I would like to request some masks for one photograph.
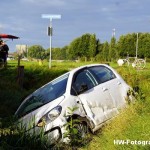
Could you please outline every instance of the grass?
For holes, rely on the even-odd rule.
[[[117,68],[118,72],[120,72],[123,77],[132,87],[139,87],[139,94],[136,102],[128,106],[127,108],[120,112],[120,114],[113,120],[102,128],[102,130],[98,131],[93,137],[93,139],[87,147],[79,149],[82,150],[110,150],[108,149],[115,150],[145,150],[150,149],[150,144],[149,140],[150,134],[150,121],[149,117],[150,113],[150,91],[149,93],[150,85],[150,81],[149,83],[150,77],[149,79],[150,75],[149,65],[148,65],[145,70],[133,70],[133,68]],[[113,143],[117,140],[122,140],[126,141],[128,140],[131,141],[127,144],[115,144]],[[148,144],[144,144],[145,141],[149,142]],[[139,144],[135,143],[139,141]]]
[[[95,135],[90,135],[92,136],[92,140],[89,144],[84,147],[80,148],[80,150],[127,150],[133,149],[136,150],[143,150],[150,149],[150,143],[145,145],[143,144],[134,144],[133,145],[133,141],[145,141],[149,140],[150,134],[150,121],[149,117],[150,113],[150,91],[149,93],[150,85],[150,64],[149,62],[144,70],[136,70],[131,67],[118,67],[116,63],[110,63],[110,65],[117,70],[127,83],[137,90],[139,94],[136,102],[132,104],[128,105],[126,109],[122,110],[118,116],[100,130],[95,133]],[[41,67],[37,62],[21,62],[21,65],[25,66],[24,73],[24,82],[23,87],[25,88],[20,88],[17,82],[17,61],[12,61],[8,63],[8,68],[6,69],[0,70],[0,104],[1,102],[0,109],[0,118],[3,118],[0,122],[0,128],[4,128],[10,125],[4,118],[11,118],[14,113],[21,102],[26,96],[37,88],[73,68],[86,64],[93,63],[91,62],[87,62],[83,63],[79,62],[62,62],[64,63],[56,62],[52,62],[52,69],[48,69],[48,63],[44,62]],[[130,140],[132,143],[126,144],[119,144],[121,145],[114,144],[114,140]],[[35,143],[32,148],[36,145]]]
[[[110,150],[108,149],[114,150],[133,149],[137,150],[142,149],[148,149],[150,148],[149,145],[140,145],[124,144],[119,145],[113,143],[117,140],[122,140],[141,141],[145,141],[149,140],[150,132],[150,127],[149,125],[150,123],[148,114],[143,112],[142,114],[138,112],[145,110],[143,109],[145,104],[135,104],[130,106],[119,114],[113,121],[102,128],[102,130],[97,133],[96,134],[91,142],[88,147],[81,149],[97,150],[95,149],[102,150]]]

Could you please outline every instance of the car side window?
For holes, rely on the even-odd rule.
[[[94,66],[96,67],[92,67],[88,69],[90,70],[93,75],[94,73],[95,78],[97,79],[99,84],[106,82],[115,78],[116,78],[115,74],[108,68],[104,66]]]
[[[92,77],[88,71],[87,70],[83,70],[81,71],[75,75],[75,76],[72,83],[71,94],[73,95],[77,95],[82,93],[94,87],[95,86],[95,82],[92,78]]]

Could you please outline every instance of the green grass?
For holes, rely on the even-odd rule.
[[[150,149],[150,143],[145,145],[143,144],[133,144],[134,141],[150,141],[149,139],[150,135],[150,118],[149,120],[150,112],[150,91],[149,93],[150,85],[150,76],[149,63],[146,68],[143,70],[134,70],[133,68],[119,67],[116,68],[127,82],[133,87],[138,86],[139,88],[139,94],[136,102],[128,106],[127,108],[120,112],[120,114],[113,120],[108,124],[106,125],[99,131],[93,137],[93,139],[87,147],[83,148],[80,149],[83,150],[110,150],[108,149],[115,150],[146,150]],[[132,141],[131,143],[127,144],[122,144],[120,145],[114,144],[114,140],[128,140]]]
[[[136,70],[131,67],[123,66],[125,67],[120,67],[115,63],[110,63],[110,67],[111,66],[116,69],[118,73],[122,76],[127,83],[136,89],[138,89],[138,97],[136,102],[132,104],[128,105],[126,109],[122,110],[118,116],[100,130],[94,135],[92,135],[92,141],[86,146],[79,149],[82,150],[110,150],[108,149],[115,150],[131,150],[129,149],[140,150],[138,149],[145,150],[150,149],[150,144],[144,145],[140,145],[124,144],[120,145],[114,144],[114,140],[119,140],[144,141],[149,140],[150,134],[150,118],[149,120],[150,112],[150,91],[149,93],[150,85],[150,63],[147,64],[145,69],[141,70]],[[0,70],[0,118],[3,118],[0,122],[0,128],[2,129],[10,125],[8,123],[4,118],[7,118],[11,117],[14,113],[21,102],[28,94],[32,92],[37,88],[73,68],[87,64],[93,63],[91,62],[66,62],[68,61],[62,63],[58,62],[52,62],[52,68],[48,70],[48,63],[44,61],[41,67],[37,62],[20,62],[24,67],[24,71],[23,88],[20,88],[17,82],[17,61],[9,61],[7,69]]]

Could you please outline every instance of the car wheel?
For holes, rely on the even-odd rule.
[[[82,123],[78,123],[76,127],[76,128],[78,131],[79,138],[82,139],[86,138],[86,137],[88,133],[88,127],[86,123],[84,122],[80,122]]]

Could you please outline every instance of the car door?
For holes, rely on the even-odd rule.
[[[116,112],[116,110],[114,110],[114,106],[113,101],[108,89],[107,84],[103,83],[104,84],[99,84],[95,77],[92,74],[88,69],[83,69],[83,70],[76,73],[73,80],[72,87],[72,94],[76,94],[79,96],[77,96],[80,100],[87,114],[95,124],[96,125],[98,125],[104,122],[109,119],[113,116],[113,112]]]
[[[115,111],[115,108],[117,113],[117,109],[123,107],[125,103],[125,99],[123,95],[122,94],[122,90],[124,90],[122,84],[122,82],[120,78],[117,78],[117,77],[113,71],[109,67],[100,65],[101,66],[97,66],[89,68],[89,69],[93,74],[97,80],[100,86],[104,84],[103,83],[105,84],[105,88],[106,86],[108,91],[109,91],[109,95],[111,96],[113,104],[114,109]]]
[[[115,73],[109,68],[105,66],[98,66],[90,68],[91,72],[93,72],[95,75],[99,83],[100,84],[105,83],[109,92],[110,96],[111,96],[113,101],[114,107],[119,108],[123,107],[125,103],[125,99],[123,95],[122,94],[122,90],[124,90],[123,88],[121,79],[116,77]]]
[[[125,106],[126,100],[125,102],[125,98],[122,94],[122,90],[124,90],[122,84],[121,80],[117,78],[114,79],[109,81],[106,83],[110,86],[108,86],[109,92],[114,102],[115,107],[119,109]]]

